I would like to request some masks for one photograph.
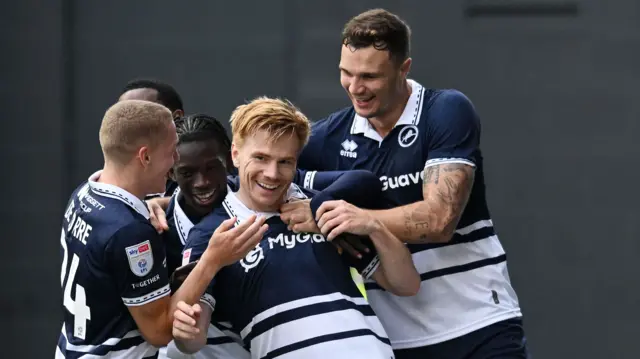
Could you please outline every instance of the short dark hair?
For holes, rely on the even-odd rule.
[[[362,13],[352,18],[346,23],[342,33],[342,45],[351,46],[357,49],[364,48],[372,46],[378,50],[388,50],[392,59],[400,64],[410,56],[410,43],[411,31],[408,25],[398,16],[384,9],[373,9]]]
[[[221,150],[227,152],[231,150],[231,141],[226,130],[220,122],[215,117],[204,114],[191,114],[193,115],[184,116],[179,118],[175,121],[176,129],[178,136],[178,143],[183,143],[196,141],[213,140],[217,141],[221,146]]]
[[[121,93],[121,95],[131,90],[146,88],[156,90],[158,94],[158,102],[159,102],[166,107],[173,113],[177,110],[182,110],[184,113],[183,103],[181,98],[175,88],[168,84],[154,79],[134,79],[126,84]]]

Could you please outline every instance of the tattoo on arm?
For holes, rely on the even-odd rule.
[[[448,235],[453,233],[470,195],[474,179],[474,167],[464,164],[451,163],[428,166],[424,171],[423,190],[424,200],[415,207],[404,209],[405,230],[407,237],[414,237],[413,234],[420,234],[419,240],[424,240],[444,234]]]

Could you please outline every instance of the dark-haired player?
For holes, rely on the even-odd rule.
[[[431,89],[407,78],[411,67],[409,26],[397,16],[380,8],[359,14],[347,22],[342,33],[342,47],[339,67],[341,83],[353,105],[334,113],[314,125],[311,137],[299,160],[300,168],[323,171],[365,169],[374,172],[383,184],[383,189],[395,208],[379,211],[364,211],[351,205],[325,202],[318,212],[322,215],[318,224],[325,234],[340,226],[339,218],[348,215],[358,217],[372,215],[386,225],[394,234],[407,243],[422,280],[421,289],[415,298],[398,297],[370,281],[365,284],[369,300],[388,333],[397,358],[524,358],[527,354],[520,307],[508,274],[505,253],[495,232],[486,201],[480,140],[480,121],[471,102],[460,91]]]
[[[141,78],[129,81],[122,90],[119,101],[132,99],[149,101],[161,104],[170,110],[174,119],[176,119],[184,115],[184,106],[181,97],[175,88],[167,83],[158,80]]]
[[[174,120],[184,115],[184,106],[181,97],[175,88],[169,84],[155,79],[140,78],[129,81],[122,90],[118,101],[134,99],[148,101],[158,103],[168,108],[171,112]],[[177,189],[177,184],[168,178],[164,192],[156,194],[151,194],[146,198],[151,198],[163,195],[169,196]]]

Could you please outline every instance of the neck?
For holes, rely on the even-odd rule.
[[[250,195],[244,191],[241,185],[237,193],[236,193],[239,199],[246,207],[255,212],[270,213],[274,213],[278,212],[282,200],[275,202],[278,204],[273,206],[274,208],[267,207],[261,206],[255,203],[251,199]]]
[[[118,166],[111,164],[105,164],[104,168],[98,180],[98,182],[116,186],[132,194],[143,201],[147,193],[140,185],[140,180],[134,175],[124,166]]]
[[[412,93],[412,89],[409,83],[405,80],[400,92],[396,95],[396,99],[393,105],[383,114],[379,116],[370,118],[368,120],[379,135],[383,138],[387,136],[391,131],[399,120]]]

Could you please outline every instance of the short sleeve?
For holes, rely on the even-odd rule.
[[[328,169],[323,161],[324,143],[327,135],[327,131],[326,129],[328,122],[327,120],[322,120],[312,125],[311,134],[307,143],[301,152],[297,162],[297,167],[307,170],[323,171]]]
[[[477,160],[480,137],[480,120],[470,100],[461,92],[453,90],[446,90],[438,96],[429,110],[427,137],[428,141],[427,146],[428,154],[425,166],[446,163],[462,163],[474,166]]]
[[[107,256],[115,281],[124,304],[128,306],[140,306],[151,302],[170,294],[165,249],[162,238],[149,223],[135,222],[120,229],[112,236],[107,252]]]
[[[187,241],[183,251],[182,260],[182,264],[183,266],[199,260],[208,246],[209,240],[215,230],[213,229],[209,231],[195,226],[189,233]],[[216,302],[213,296],[213,288],[215,281],[215,277],[208,286],[200,300],[203,303],[209,306],[214,311]]]

